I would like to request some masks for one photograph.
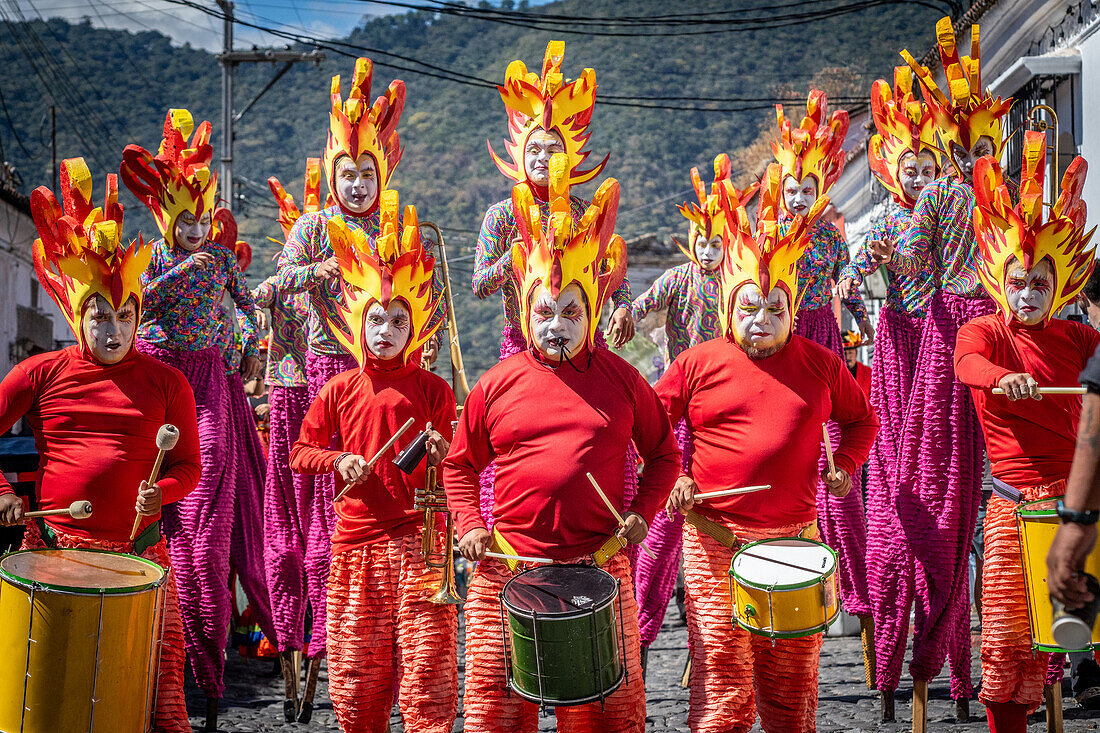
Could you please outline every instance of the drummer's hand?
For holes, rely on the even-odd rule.
[[[346,484],[356,484],[364,480],[367,474],[368,461],[363,457],[358,455],[350,454],[340,459],[336,465],[336,469]]]
[[[623,517],[625,523],[616,534],[617,537],[631,544],[640,544],[646,537],[648,533],[648,525],[644,518],[634,512],[626,512]]]
[[[1092,599],[1092,594],[1087,591],[1085,578],[1081,573],[1084,567],[1085,558],[1090,554],[1096,542],[1097,534],[1097,525],[1088,525],[1066,522],[1059,527],[1047,556],[1048,578],[1048,587],[1051,595],[1063,603],[1067,609],[1079,608]]]
[[[0,525],[9,526],[22,523],[24,512],[23,502],[18,496],[13,493],[7,493],[0,496]]]
[[[852,487],[851,479],[847,472],[840,468],[836,468],[834,473],[830,474],[827,466],[821,475],[822,480],[831,494],[839,498],[845,497],[850,491]]]
[[[143,480],[140,485],[135,509],[138,514],[144,516],[153,516],[160,513],[162,505],[162,493],[161,489],[157,483],[150,485],[147,481]]]
[[[1014,373],[1003,376],[997,385],[1004,390],[1007,397],[1010,401],[1028,398],[1032,398],[1037,400],[1042,399],[1037,381],[1028,373]]]
[[[674,512],[678,511],[682,514],[693,507],[697,503],[694,497],[698,490],[697,483],[689,476],[680,476],[677,480],[667,501],[665,510],[669,520],[673,519]]]
[[[469,530],[461,539],[458,546],[459,553],[466,559],[470,561],[480,561],[484,559],[491,541],[491,534],[484,528],[479,527]]]
[[[432,428],[431,423],[427,423],[426,429],[428,434],[427,443],[428,466],[436,466],[440,464],[446,456],[449,450],[449,444],[440,433]]]

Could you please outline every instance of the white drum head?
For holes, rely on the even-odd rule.
[[[785,538],[751,545],[738,552],[733,561],[731,572],[738,579],[748,584],[759,587],[780,586],[798,586],[816,582],[836,570],[836,556],[829,548],[817,542],[798,538]]]

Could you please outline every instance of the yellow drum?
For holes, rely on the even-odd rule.
[[[824,631],[838,615],[836,583],[837,555],[831,548],[817,541],[794,537],[763,540],[748,544],[735,554],[729,571],[733,616],[736,624],[753,633],[772,638],[798,638]]]
[[[1053,613],[1048,590],[1046,558],[1060,523],[1055,507],[1062,496],[1022,503],[1017,509],[1017,521],[1027,594],[1028,609],[1033,645],[1037,649],[1050,652],[1083,651],[1096,647],[1100,639],[1100,617],[1093,628],[1092,637],[1093,644],[1082,650],[1067,650],[1057,645],[1051,632]],[[1100,578],[1100,547],[1096,547],[1086,559],[1084,571]]]
[[[0,558],[0,731],[7,733],[141,733],[149,729],[161,631],[165,570],[151,561],[123,554],[83,549],[46,549],[15,552]]]

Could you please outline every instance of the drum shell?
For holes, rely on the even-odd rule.
[[[51,588],[22,583],[5,574],[0,574],[0,675],[0,731],[30,733],[147,731],[161,622],[164,569],[140,558],[131,558],[160,570],[160,579],[139,591],[112,593]],[[63,552],[99,552],[92,550],[67,550]]]
[[[824,631],[837,617],[839,610],[836,582],[836,553],[821,542],[792,537],[763,540],[745,545],[742,551],[765,544],[795,540],[804,543],[818,545],[828,550],[834,558],[833,568],[818,580],[800,583],[768,585],[747,580],[737,575],[732,560],[729,570],[733,623],[752,633],[772,638],[800,638]]]
[[[1100,617],[1093,626],[1091,645],[1083,650],[1066,650],[1056,644],[1051,631],[1053,612],[1048,590],[1046,558],[1060,524],[1055,508],[1056,502],[1062,497],[1056,497],[1023,503],[1017,509],[1017,523],[1027,596],[1027,604],[1033,647],[1042,651],[1058,652],[1069,651],[1087,651],[1100,645]],[[1100,578],[1100,547],[1096,547],[1085,559],[1084,572]]]

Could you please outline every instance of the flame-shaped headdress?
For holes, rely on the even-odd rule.
[[[334,335],[363,367],[371,354],[364,332],[368,311],[375,302],[387,310],[392,302],[402,302],[410,313],[410,337],[400,357],[406,362],[427,342],[443,321],[438,318],[435,325],[429,327],[429,322],[438,309],[441,296],[434,294],[432,287],[434,260],[426,251],[421,240],[415,206],[405,207],[402,223],[398,221],[399,198],[397,190],[385,190],[381,193],[379,232],[372,249],[369,235],[357,227],[349,226],[339,214],[328,221],[327,230],[333,250],[341,268],[344,304],[338,308],[342,322],[329,318]]]
[[[212,228],[210,237],[211,241],[221,245],[234,254],[239,268],[242,272],[246,272],[252,260],[252,248],[247,242],[238,239],[238,225],[231,211],[225,207],[216,207],[212,216]]]
[[[971,55],[960,57],[951,19],[945,16],[936,24],[937,38],[941,60],[947,81],[947,92],[941,91],[928,68],[920,64],[905,49],[900,53],[917,76],[925,93],[925,98],[934,115],[941,139],[950,152],[950,144],[954,143],[969,152],[981,137],[988,136],[992,142],[995,157],[999,158],[1003,144],[1003,118],[1008,113],[1012,100],[992,97],[982,86],[980,52],[979,25],[971,25]]]
[[[52,191],[40,186],[31,195],[32,214],[39,236],[33,247],[34,266],[40,282],[58,305],[82,347],[86,347],[81,326],[84,306],[89,297],[100,295],[117,311],[131,298],[135,298],[139,318],[143,293],[141,277],[151,258],[151,247],[139,238],[125,247],[122,242],[123,208],[117,201],[117,176],[108,174],[103,208],[92,204],[92,178],[83,157],[62,161],[60,171],[63,205],[59,205]]]
[[[916,202],[907,195],[900,181],[900,162],[908,153],[917,156],[926,151],[933,156],[938,169],[942,161],[936,138],[936,123],[932,110],[913,96],[913,72],[907,65],[894,68],[894,86],[892,91],[887,80],[879,79],[873,83],[871,94],[871,111],[878,132],[870,139],[867,155],[871,171],[899,205],[911,210]]]
[[[823,197],[842,173],[845,162],[845,155],[842,148],[849,125],[848,111],[838,110],[829,115],[826,94],[819,90],[811,90],[808,97],[806,114],[798,127],[793,127],[791,121],[784,116],[782,104],[776,105],[779,136],[773,144],[773,151],[777,162],[782,165],[784,176],[789,175],[799,182],[809,175],[817,182],[817,196]]]
[[[842,343],[844,349],[854,349],[860,347],[862,344],[862,337],[859,332],[851,330],[846,330],[842,335]]]
[[[504,85],[497,88],[507,108],[510,138],[504,147],[512,162],[507,162],[497,155],[489,142],[489,151],[499,171],[519,184],[527,181],[524,163],[524,152],[528,137],[536,129],[557,133],[562,140],[568,160],[568,176],[566,182],[570,186],[584,183],[594,178],[606,165],[609,155],[593,168],[581,169],[590,152],[583,150],[590,136],[588,129],[595,103],[597,85],[593,68],[585,68],[577,80],[566,81],[561,69],[565,46],[563,41],[550,41],[546,48],[541,76],[530,72],[521,60],[512,61],[507,68]]]
[[[1086,161],[1078,155],[1068,167],[1061,182],[1061,192],[1045,223],[1042,215],[1047,141],[1044,133],[1032,130],[1025,132],[1019,202],[1014,208],[999,165],[990,155],[977,161],[974,173],[974,230],[982,259],[978,272],[986,289],[996,301],[1007,321],[1013,318],[1004,285],[1010,261],[1014,258],[1028,271],[1047,258],[1054,272],[1053,298],[1047,319],[1076,296],[1084,286],[1094,266],[1094,246],[1089,246],[1095,228],[1086,232],[1086,205],[1081,197],[1087,169]]]
[[[520,302],[523,313],[522,331],[529,344],[533,342],[529,327],[531,299],[539,285],[544,285],[555,299],[570,284],[576,283],[582,292],[589,319],[588,346],[593,343],[603,305],[622,281],[627,269],[627,257],[624,240],[614,232],[619,199],[619,183],[611,177],[602,183],[580,221],[574,224],[570,206],[569,162],[567,156],[559,153],[552,157],[550,165],[549,197],[550,211],[544,222],[529,185],[524,182],[515,186],[512,193],[513,212],[521,239],[512,249],[513,274],[519,285]]]
[[[293,197],[287,193],[278,178],[273,176],[268,179],[268,183],[279,209],[278,222],[283,232],[284,240],[288,238],[294,225],[303,213],[311,213],[321,210],[320,190],[321,178],[321,158],[308,158],[306,164],[302,209],[299,209]],[[330,192],[325,205],[329,205],[334,198]]]
[[[829,202],[828,196],[819,196],[806,216],[794,216],[785,234],[781,234],[779,221],[782,202],[782,182],[787,174],[779,163],[770,164],[761,183],[755,234],[745,205],[737,206],[737,202],[724,191],[721,198],[727,224],[723,245],[725,250],[720,272],[720,316],[724,334],[731,333],[734,296],[744,284],[754,283],[766,299],[775,287],[787,292],[792,320],[802,298],[798,286],[798,260],[812,240],[812,229]]]
[[[719,188],[727,188],[735,207],[747,205],[759,187],[759,181],[739,192],[733,185],[731,179],[731,163],[727,154],[721,153],[714,160],[714,177],[709,196],[697,168],[691,168],[691,179],[698,203],[689,202],[679,205],[679,212],[689,221],[689,233],[686,246],[677,237],[672,238],[684,254],[694,263],[701,266],[696,256],[694,248],[696,240],[700,236],[709,241],[712,237],[722,235],[725,227],[725,215],[720,205]]]
[[[133,194],[151,210],[160,231],[170,245],[175,246],[173,231],[178,217],[185,212],[191,212],[197,219],[214,208],[217,190],[217,176],[210,167],[214,150],[210,143],[211,125],[207,120],[195,128],[191,113],[185,109],[170,109],[167,114],[161,143],[156,157],[139,145],[129,145],[124,149],[120,172],[123,181]]]
[[[351,89],[346,100],[341,99],[341,76],[332,76],[329,132],[323,156],[323,165],[330,190],[335,198],[335,166],[338,159],[345,155],[355,162],[366,153],[373,158],[376,166],[379,193],[385,189],[402,155],[402,149],[396,128],[405,102],[405,86],[403,81],[396,79],[392,81],[384,94],[378,96],[373,105],[369,105],[372,83],[373,64],[369,58],[359,57],[355,64]],[[345,214],[362,216],[350,211],[345,210]],[[377,208],[377,197],[370,210]]]

